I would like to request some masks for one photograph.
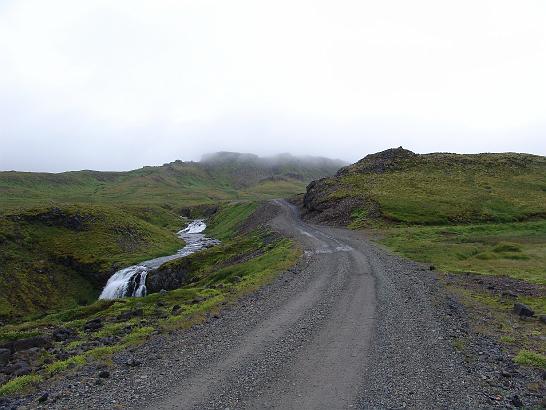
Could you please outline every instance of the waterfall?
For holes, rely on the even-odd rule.
[[[144,270],[140,273],[140,277],[139,284],[135,291],[134,291],[132,296],[138,297],[142,297],[146,295],[147,293],[146,282],[146,278],[148,273],[148,269]]]
[[[186,246],[176,252],[176,254],[157,258],[139,263],[140,264],[127,267],[116,272],[110,277],[98,299],[116,299],[126,297],[139,297],[146,296],[147,292],[146,285],[146,279],[149,271],[157,268],[166,262],[187,256],[198,251],[219,244],[218,240],[206,237],[202,232],[206,229],[206,223],[202,220],[194,220],[185,228],[179,231],[177,235],[186,242]]]

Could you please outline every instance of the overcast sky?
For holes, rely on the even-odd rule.
[[[81,169],[124,170],[176,160],[198,160],[203,153],[224,150],[272,154],[282,152],[328,156],[354,161],[371,152],[401,145],[417,152],[448,151],[459,152],[520,151],[546,155],[546,0],[380,0],[267,0],[170,1],[108,0],[0,0],[0,169],[57,171]]]

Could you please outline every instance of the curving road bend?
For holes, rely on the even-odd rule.
[[[296,208],[285,201],[278,200],[273,202],[281,211],[271,222],[274,228],[296,239],[305,251],[298,265],[255,293],[243,299],[240,304],[222,312],[220,317],[171,336],[159,336],[130,354],[143,363],[140,367],[121,366],[104,385],[82,393],[79,399],[69,398],[56,403],[61,408],[78,407],[83,397],[87,408],[212,409],[264,408],[287,409],[403,408],[485,408],[483,393],[465,366],[464,359],[452,347],[452,338],[457,336],[459,319],[433,280],[420,265],[395,257],[373,245],[360,233],[348,230],[307,224],[300,219]]]
[[[150,408],[268,408],[291,409],[395,408],[409,407],[432,408],[465,408],[478,406],[477,396],[462,364],[442,337],[443,318],[430,317],[437,302],[429,294],[435,290],[424,283],[412,280],[411,275],[401,278],[396,276],[413,271],[422,276],[422,267],[388,255],[373,246],[357,232],[307,224],[300,219],[297,208],[285,201],[273,201],[283,211],[272,222],[273,227],[295,238],[303,247],[305,255],[294,278],[284,279],[284,286],[273,285],[270,294],[257,296],[254,305],[255,317],[226,350],[221,342],[217,347],[224,352],[193,374],[182,377],[179,386],[170,391],[162,400],[150,402]],[[378,317],[376,294],[383,302],[382,316]],[[407,303],[408,298],[421,305],[413,313]],[[424,315],[420,309],[429,310]]]
[[[262,316],[223,357],[184,382],[185,388],[168,397],[160,404],[156,402],[151,407],[171,408],[238,407],[242,405],[251,408],[273,407],[278,408],[345,408],[354,403],[359,391],[359,384],[354,382],[362,379],[374,324],[375,286],[367,259],[362,253],[335,237],[301,221],[294,206],[280,200],[274,202],[284,211],[272,222],[276,228],[296,238],[303,246],[306,262],[302,274],[308,273],[310,277],[304,285],[285,289],[280,304],[264,306]],[[232,375],[263,370],[271,376],[258,381],[250,396]],[[216,402],[219,388],[228,393],[229,400],[218,407]],[[290,344],[288,352],[279,344]],[[270,368],[260,369],[264,365]]]

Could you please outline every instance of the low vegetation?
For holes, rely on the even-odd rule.
[[[538,284],[546,285],[546,219],[533,222],[477,224],[438,226],[429,226],[391,227],[381,230],[386,237],[381,242],[402,255],[418,261],[431,263],[442,270],[453,272],[472,272],[497,275],[504,275]]]
[[[125,172],[112,172],[82,171],[58,173],[0,172],[0,209],[17,209],[47,204],[72,204],[145,205],[168,206],[172,209],[204,203],[212,204],[220,201],[237,199],[252,200],[287,196],[304,191],[306,184],[312,180],[334,174],[345,163],[324,158],[300,158],[287,155],[269,158],[261,158],[254,155],[233,153],[217,153],[206,157],[202,162],[188,162],[176,161],[160,166],[143,168]]]
[[[546,350],[546,341],[544,337],[544,325],[537,316],[546,313],[546,287],[537,287],[518,280],[511,280],[496,276],[489,276],[483,281],[478,274],[461,274],[455,275],[442,272],[439,277],[453,294],[466,305],[472,328],[478,333],[487,335],[500,342],[513,357],[515,362],[522,365],[530,365],[534,367],[540,367],[540,358]],[[523,303],[535,311],[535,317],[529,318],[521,318],[513,312],[514,302]]]
[[[253,202],[240,202],[234,203],[232,202],[221,207],[212,217],[208,222],[207,233],[216,238],[222,240],[233,237],[236,233],[240,225],[250,217],[257,207],[257,203]]]
[[[526,350],[521,350],[514,359],[515,362],[519,364],[524,365],[534,366],[539,368],[546,369],[546,355]]]
[[[173,253],[184,244],[174,235],[184,222],[171,210],[158,207],[115,207],[95,205],[71,205],[33,208],[22,211],[7,212],[0,216],[0,319],[11,320],[25,315],[41,313],[54,309],[87,304],[96,299],[100,290],[110,275],[121,267],[154,257]]]
[[[30,374],[17,377],[4,384],[0,388],[0,397],[5,395],[23,392],[28,389],[42,381],[42,377],[34,374]]]
[[[377,205],[375,219],[388,223],[400,223],[412,225],[442,225],[493,222],[500,223],[522,221],[546,217],[546,158],[527,154],[475,154],[471,155],[449,154],[414,154],[407,150],[400,149],[372,155],[349,167],[335,177],[328,178],[325,182],[331,189],[321,200],[341,199],[349,197],[357,199],[364,203]],[[368,221],[365,207],[360,209],[360,223],[365,226]]]

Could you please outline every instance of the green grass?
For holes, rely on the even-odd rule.
[[[80,355],[77,355],[64,360],[56,361],[46,366],[45,372],[51,375],[56,374],[64,371],[70,369],[77,367],[82,366],[86,363],[86,358]]]
[[[95,300],[100,290],[112,272],[122,267],[155,257],[174,253],[178,249],[183,246],[183,242],[176,237],[175,233],[184,223],[174,211],[159,207],[114,207],[102,205],[72,206],[34,208],[16,212],[8,212],[0,216],[0,318],[11,319],[25,315],[85,304]]]
[[[145,340],[151,334],[152,334],[155,329],[154,327],[150,326],[145,326],[134,330],[124,339],[125,343],[130,344],[136,344],[141,342]]]
[[[425,225],[439,225],[463,223],[496,222],[512,222],[526,220],[537,217],[546,218],[546,158],[523,154],[490,154],[468,155],[446,154],[429,154],[411,156],[397,160],[391,171],[379,173],[366,171],[366,164],[373,164],[374,160],[363,160],[361,164],[354,164],[347,173],[330,179],[325,182],[330,188],[322,200],[350,197],[373,201],[378,204],[383,220],[398,223]],[[362,224],[366,222],[357,212],[354,216],[354,220]]]
[[[212,236],[218,239],[223,240],[234,236],[240,224],[244,221],[256,210],[257,204],[254,202],[240,202],[238,203],[233,203],[222,206],[218,212],[214,214],[210,221],[208,221],[207,233]]]
[[[546,370],[546,355],[526,350],[521,350],[514,358],[514,362],[523,365],[541,368]]]
[[[395,251],[411,259],[436,265],[439,269],[454,272],[474,272],[478,273],[504,275],[538,284],[546,284],[546,220],[539,221],[497,224],[481,224],[426,227],[418,226],[387,228],[382,231],[386,237],[381,242]]]
[[[452,344],[455,349],[460,352],[464,350],[466,346],[466,339],[461,338],[457,338],[453,340]]]
[[[516,342],[516,338],[512,336],[504,335],[500,337],[500,341],[503,343],[508,344],[513,344]]]
[[[21,339],[26,338],[28,338],[39,335],[39,332],[35,331],[12,331],[8,332],[4,331],[5,332],[0,333],[0,343],[3,343]]]
[[[102,346],[91,349],[85,352],[84,357],[93,360],[103,360],[110,357],[114,354],[124,349],[129,344],[123,343],[119,344],[112,346]]]
[[[31,374],[17,377],[0,386],[0,396],[8,395],[20,392],[25,390],[40,382],[42,378],[40,375]]]
[[[59,173],[0,172],[0,209],[24,208],[29,206],[78,203],[83,204],[136,205],[147,205],[178,207],[237,199],[255,200],[287,196],[305,191],[306,184],[312,180],[335,173],[343,164],[338,161],[305,161],[295,158],[286,158],[273,164],[255,157],[249,157],[224,155],[206,163],[185,162],[177,161],[155,167],[148,167],[126,172],[111,172],[83,171]]]

